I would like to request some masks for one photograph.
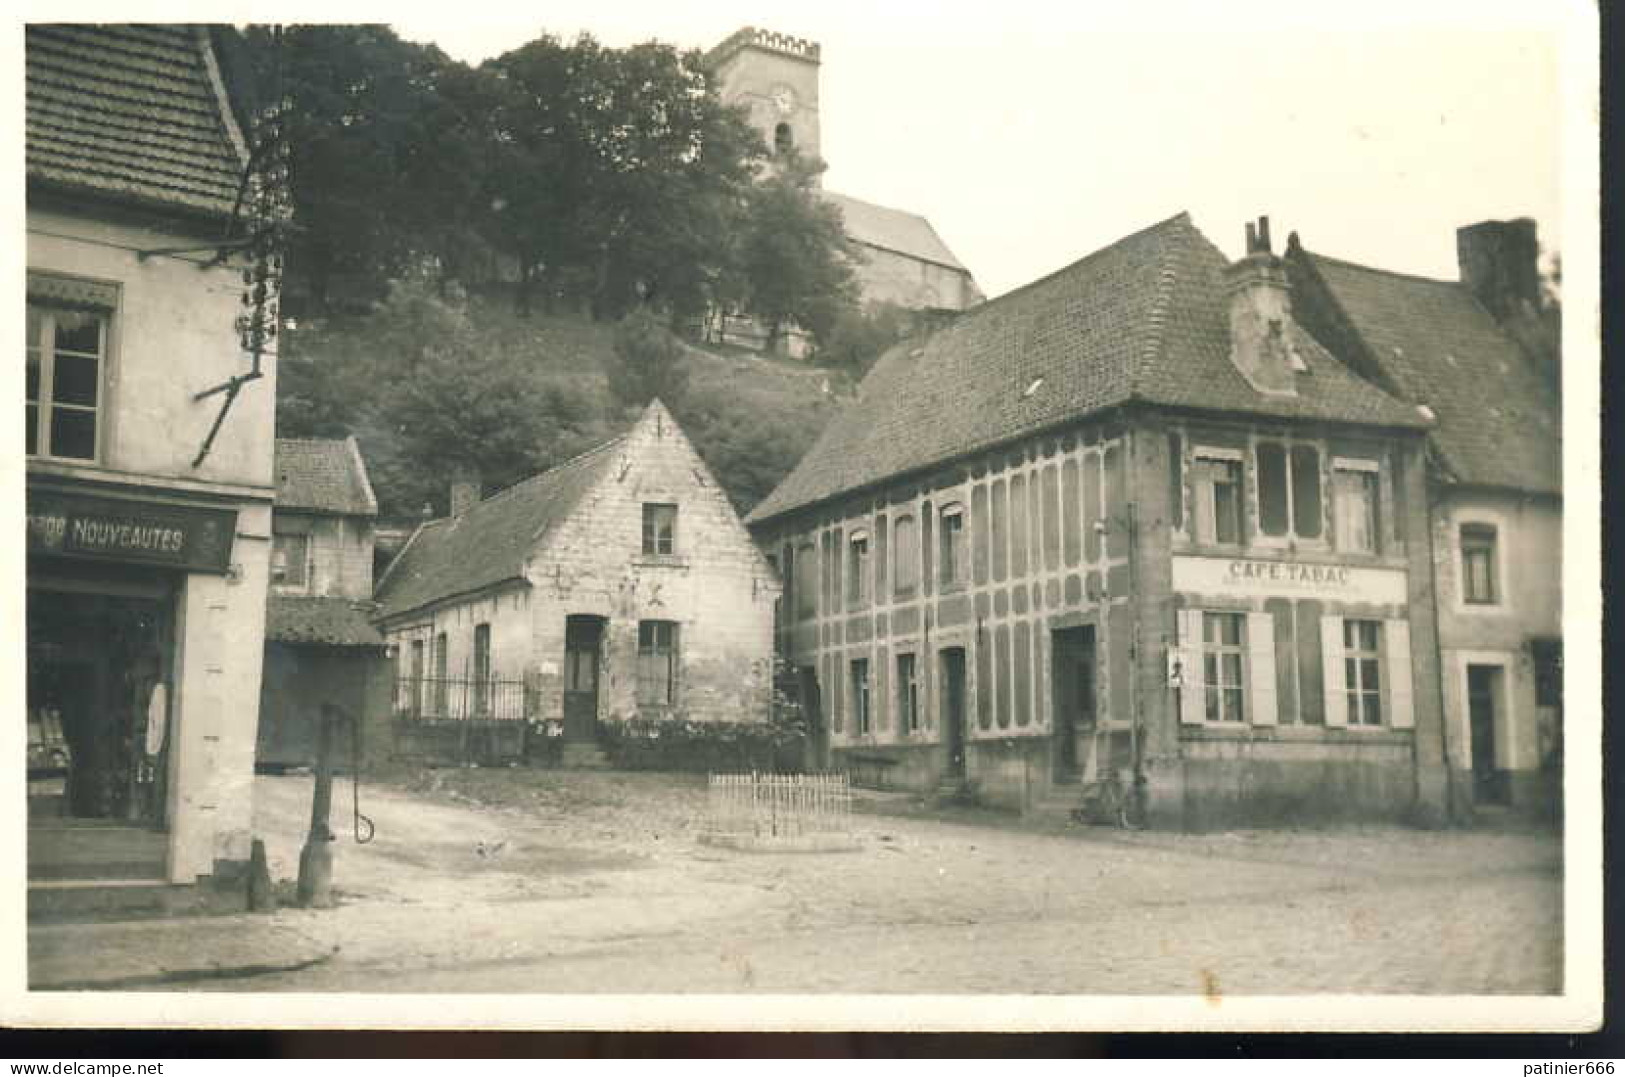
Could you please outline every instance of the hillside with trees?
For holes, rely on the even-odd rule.
[[[281,437],[358,435],[386,514],[444,511],[446,487],[454,477],[477,477],[488,493],[614,435],[652,395],[666,400],[742,511],[764,497],[815,438],[842,388],[891,334],[890,322],[860,310],[840,213],[815,195],[819,161],[790,160],[768,170],[766,149],[740,113],[722,104],[698,54],[655,41],[617,50],[584,35],[569,43],[545,34],[475,68],[450,59],[434,47],[403,41],[386,26],[250,26],[245,41],[257,101],[279,105],[290,153],[293,218],[287,242],[278,414]],[[689,339],[710,311],[753,314],[775,335],[793,321],[842,365],[824,369],[710,354]]]

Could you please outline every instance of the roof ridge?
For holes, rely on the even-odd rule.
[[[1190,224],[1189,211],[1181,211],[1169,217],[1121,237],[1045,275],[1004,293],[988,299],[964,312],[963,316],[976,317],[1018,295],[1024,294],[1065,275],[1130,242],[1178,222]]]
[[[1423,283],[1455,287],[1465,289],[1465,285],[1459,280],[1450,280],[1399,271],[1358,263],[1313,251],[1307,248],[1299,248],[1310,258],[1346,268],[1353,269],[1384,276]]]
[[[474,508],[494,502],[541,480],[575,465],[625,439],[625,433],[616,435],[545,470],[517,481],[476,502]],[[454,517],[445,517],[440,519],[451,519]]]

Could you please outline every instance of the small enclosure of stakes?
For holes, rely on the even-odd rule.
[[[853,848],[856,844],[851,825],[851,792],[846,774],[710,774],[707,828],[701,840],[729,847],[821,851]]]

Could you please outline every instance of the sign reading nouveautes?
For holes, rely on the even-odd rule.
[[[28,552],[110,561],[156,565],[198,571],[224,573],[228,569],[236,522],[235,510],[208,508],[32,491],[28,494],[26,518]]]

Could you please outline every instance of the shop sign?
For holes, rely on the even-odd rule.
[[[155,565],[195,571],[226,573],[236,526],[236,510],[183,506],[31,491],[26,502],[27,552],[98,560]]]
[[[1173,558],[1173,589],[1178,592],[1213,595],[1317,597],[1340,601],[1403,606],[1407,600],[1406,575],[1402,570],[1349,565],[1276,560],[1177,556]]]

